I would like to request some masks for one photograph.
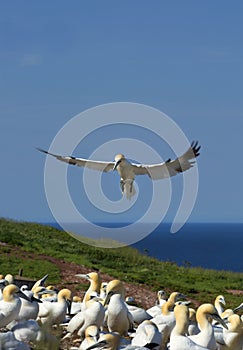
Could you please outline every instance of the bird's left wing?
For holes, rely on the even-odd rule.
[[[200,147],[197,142],[192,142],[192,143],[188,150],[181,156],[173,160],[170,159],[165,162],[157,164],[149,165],[141,165],[133,164],[134,170],[135,175],[142,175],[146,174],[147,175],[154,180],[166,178],[174,176],[191,168],[195,162],[195,158],[200,155],[199,154]]]
[[[52,156],[59,160],[72,165],[76,165],[82,167],[86,167],[95,170],[99,171],[106,172],[113,170],[115,163],[113,162],[97,161],[80,158],[78,158],[71,156],[63,156],[54,154],[44,150],[40,148],[37,148],[39,151]]]

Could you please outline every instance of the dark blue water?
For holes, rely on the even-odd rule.
[[[198,267],[220,270],[229,270],[237,272],[243,272],[243,256],[242,252],[243,242],[243,224],[219,223],[188,223],[178,232],[174,234],[170,234],[170,224],[162,223],[150,235],[138,242],[132,245],[142,253],[163,261],[169,261],[177,263],[179,265]],[[105,226],[112,227],[118,227],[119,225],[110,223]],[[56,223],[50,225],[60,228]]]

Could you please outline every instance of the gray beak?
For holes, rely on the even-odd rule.
[[[114,164],[113,171],[115,171],[117,167],[121,162],[121,159],[119,160]]]
[[[85,350],[89,350],[97,348],[101,349],[105,347],[107,344],[108,343],[104,340],[101,341],[100,341],[97,343],[92,345]]]
[[[67,309],[68,315],[71,315],[71,309],[72,301],[70,300],[66,300],[67,305]]]
[[[226,324],[222,318],[217,314],[211,314],[212,318],[219,323],[225,328],[228,329],[227,325]]]
[[[109,302],[111,297],[114,293],[111,291],[107,294],[107,295],[104,302],[104,306],[106,306]]]
[[[17,296],[30,302],[31,302],[31,299],[25,295],[22,291],[19,290],[16,294],[17,294]]]

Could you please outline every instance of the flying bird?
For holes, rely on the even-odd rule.
[[[65,156],[54,154],[40,148],[36,148],[40,151],[52,156],[59,160],[72,165],[76,165],[82,167],[86,167],[95,170],[105,172],[114,171],[116,170],[120,176],[120,186],[122,194],[126,195],[127,199],[130,199],[136,193],[133,185],[134,180],[137,175],[147,175],[153,180],[158,180],[174,176],[191,168],[195,162],[195,158],[199,156],[199,151],[202,146],[199,146],[197,141],[193,141],[187,151],[179,157],[173,160],[169,159],[166,161],[161,163],[148,165],[131,163],[123,154],[117,154],[113,162],[99,161],[73,157],[74,156]]]

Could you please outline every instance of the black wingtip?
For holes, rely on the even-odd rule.
[[[198,141],[192,141],[191,146],[192,149],[195,157],[198,157],[200,155],[199,151],[201,147],[200,144],[198,147]]]
[[[43,153],[47,154],[49,153],[45,150],[41,148],[37,147],[36,148],[37,150]]]

